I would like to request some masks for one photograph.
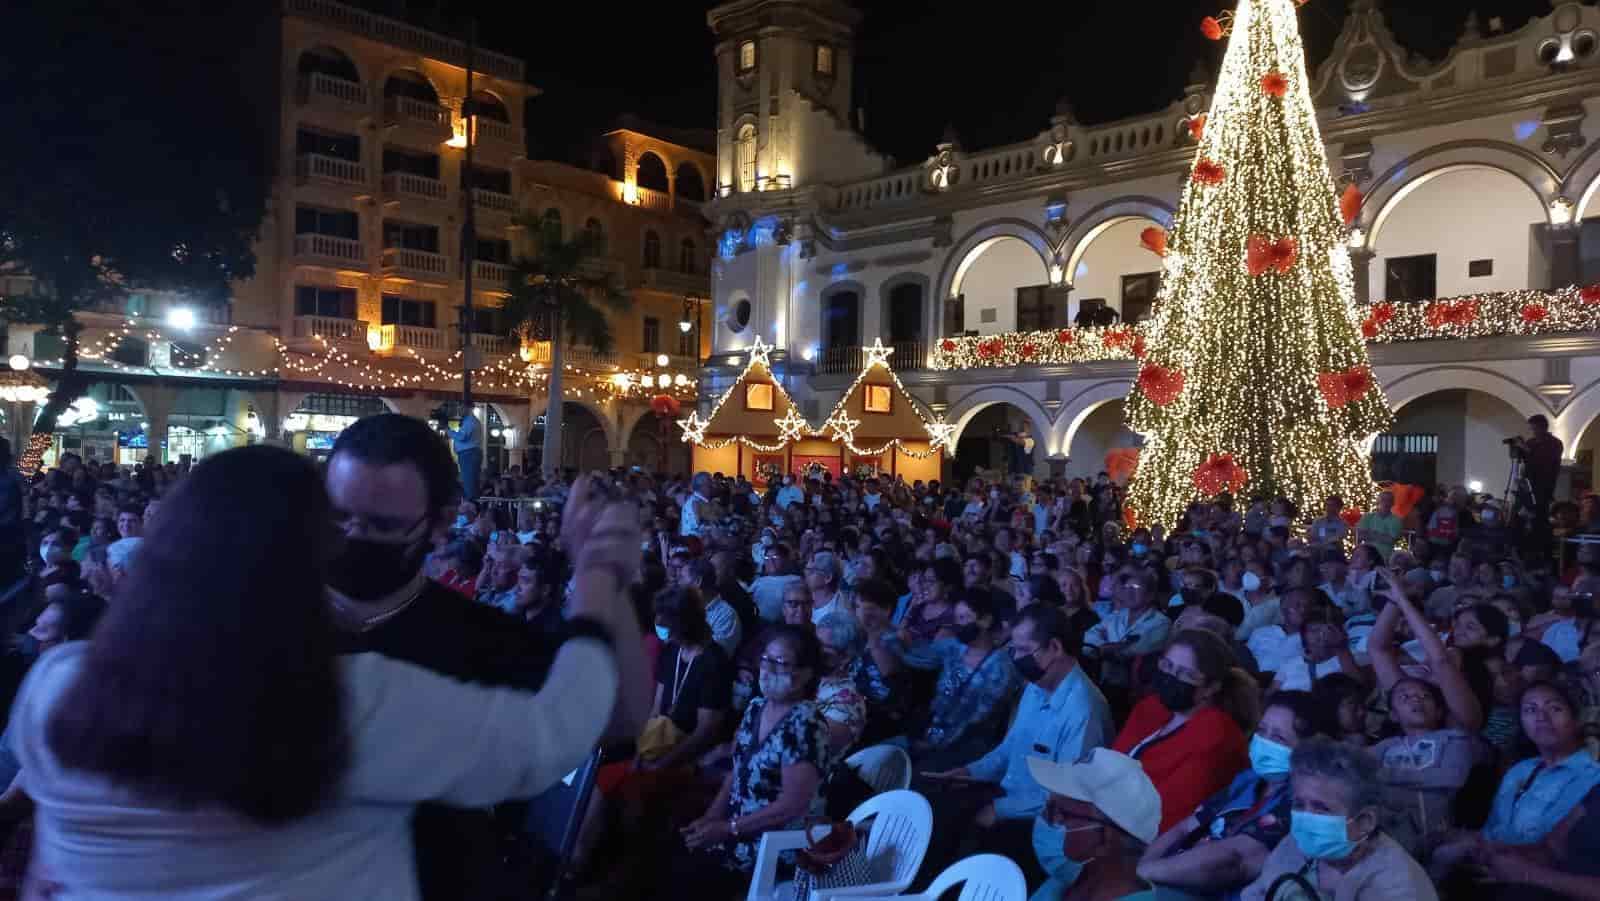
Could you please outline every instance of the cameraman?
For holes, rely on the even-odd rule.
[[[1524,474],[1533,492],[1532,529],[1533,551],[1547,554],[1550,544],[1550,527],[1549,516],[1557,481],[1559,477],[1564,450],[1564,443],[1549,432],[1549,420],[1542,414],[1535,414],[1527,420],[1530,436],[1519,444],[1524,456]]]

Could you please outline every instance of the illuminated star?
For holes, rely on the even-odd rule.
[[[798,441],[809,429],[809,423],[802,417],[798,413],[794,406],[790,405],[782,418],[773,420],[780,432],[779,439],[780,444]]]
[[[949,447],[953,446],[954,433],[957,427],[940,419],[925,423],[925,427],[930,435],[930,442],[931,448]]]
[[[703,442],[704,430],[708,423],[699,419],[697,411],[692,411],[686,419],[679,420],[678,425],[683,429],[682,442],[699,444]]]
[[[832,414],[824,426],[824,431],[832,430],[834,440],[841,440],[847,443],[852,442],[854,429],[860,424],[860,420],[851,418],[846,410],[841,407]]]
[[[866,354],[865,359],[864,369],[870,369],[875,366],[881,365],[887,368],[893,351],[891,347],[884,347],[880,337],[875,339],[872,346],[864,348]]]
[[[754,341],[748,348],[750,366],[758,362],[764,366],[770,367],[769,354],[773,347],[765,343],[758,334],[754,337]]]

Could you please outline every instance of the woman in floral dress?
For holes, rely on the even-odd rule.
[[[695,886],[695,897],[718,900],[742,894],[752,875],[761,833],[797,828],[819,802],[819,788],[835,757],[829,749],[829,727],[814,699],[822,670],[820,645],[812,631],[785,624],[776,629],[760,660],[760,696],[751,701],[734,738],[733,767],[705,814],[681,830],[684,843],[692,853],[673,856],[670,876],[655,887],[654,898],[680,898],[685,886]]]

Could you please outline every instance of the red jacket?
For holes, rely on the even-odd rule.
[[[1208,707],[1198,712],[1171,734],[1144,747],[1138,756],[1162,800],[1161,832],[1166,831],[1193,813],[1203,801],[1229,785],[1234,777],[1249,765],[1247,739],[1230,715],[1217,707]],[[1161,728],[1173,715],[1154,694],[1137,703],[1111,749],[1129,755],[1141,741]]]

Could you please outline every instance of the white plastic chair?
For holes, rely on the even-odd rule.
[[[856,771],[861,778],[877,793],[908,789],[912,778],[912,764],[908,754],[904,749],[891,745],[877,745],[857,752],[846,759],[845,764]]]
[[[747,901],[832,901],[847,894],[853,897],[871,897],[892,895],[908,889],[922,863],[931,839],[932,811],[929,802],[918,793],[907,790],[896,790],[877,795],[860,805],[847,819],[857,826],[872,818],[866,852],[876,881],[865,885],[814,891],[809,899],[793,899],[793,883],[777,883],[776,875],[780,854],[804,848],[808,844],[803,830],[766,832],[761,838]]]
[[[925,892],[888,897],[876,896],[875,901],[935,901],[956,884],[965,883],[956,901],[1027,901],[1028,895],[1025,877],[1019,866],[1009,858],[992,854],[981,854],[964,859],[948,868],[936,878]],[[857,895],[834,894],[831,901],[848,901]]]

